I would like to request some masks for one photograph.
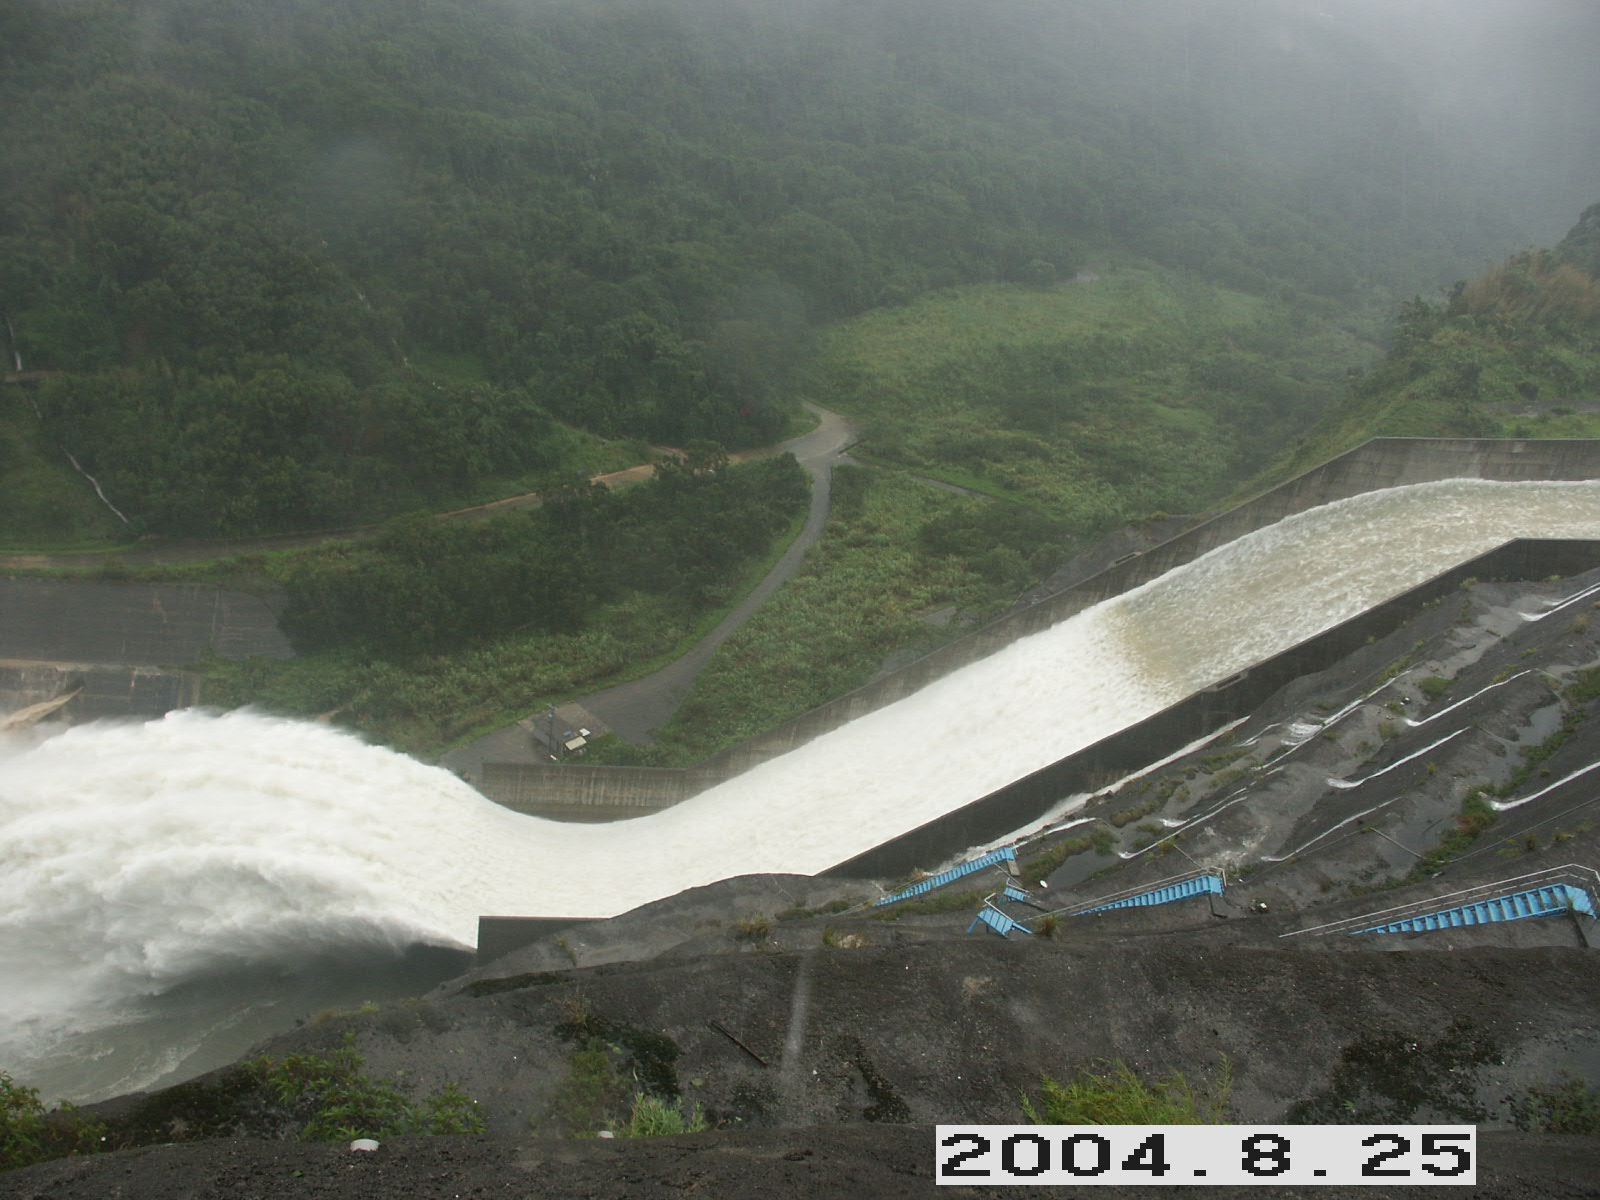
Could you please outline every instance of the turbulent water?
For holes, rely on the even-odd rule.
[[[602,917],[730,874],[820,871],[1060,758],[1513,536],[1591,537],[1600,533],[1600,484],[1449,481],[1368,494],[1291,517],[933,683],[922,691],[663,813],[613,825],[560,824],[514,814],[491,803],[450,774],[320,725],[242,713],[179,712],[145,724],[83,726],[55,734],[3,734],[0,759],[0,1068],[80,1100],[143,1084],[203,1062],[188,1056],[204,1043],[225,1059],[250,1029],[284,1023],[287,1010],[328,994],[380,998],[442,968],[399,959],[407,945],[468,946],[480,913]],[[257,1006],[268,1011],[255,1026],[239,1015]]]

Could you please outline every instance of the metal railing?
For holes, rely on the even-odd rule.
[[[1451,892],[1393,907],[1283,933],[1280,938],[1310,934],[1320,936],[1357,931],[1375,925],[1384,925],[1427,915],[1438,910],[1455,908],[1495,899],[1504,895],[1553,884],[1568,884],[1584,890],[1593,901],[1600,901],[1600,871],[1582,864],[1572,863]]]
[[[1202,868],[1154,882],[1131,887],[1093,899],[1078,902],[1040,915],[1073,916],[1092,909],[1111,906],[1134,897],[1176,886],[1204,876],[1214,876],[1225,884],[1225,873],[1219,868]]]

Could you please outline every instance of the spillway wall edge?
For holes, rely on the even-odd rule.
[[[1248,714],[1291,681],[1326,668],[1370,642],[1395,631],[1433,602],[1473,580],[1515,580],[1575,575],[1600,566],[1600,540],[1518,539],[1462,563],[1397,596],[1280,653],[1260,661],[1228,679],[981,798],[828,869],[822,874],[858,878],[896,876],[935,866],[974,847],[1000,839],[1044,815],[1063,798],[1092,790],[1094,781],[1131,772],[1160,759]]]
[[[1600,439],[1547,440],[1382,438],[1368,441],[1127,560],[1118,563],[1023,610],[1012,612],[888,675],[726,750],[687,770],[658,769],[648,778],[643,774],[606,775],[608,768],[579,765],[504,765],[479,783],[488,797],[522,812],[571,820],[604,820],[643,814],[675,804],[915,692],[939,678],[1101,602],[1133,589],[1236,539],[1299,512],[1370,491],[1453,478],[1476,478],[1502,481],[1577,480],[1600,478]]]

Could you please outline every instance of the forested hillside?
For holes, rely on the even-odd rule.
[[[1600,436],[1600,204],[1594,204],[1556,247],[1518,252],[1472,280],[1459,281],[1436,301],[1417,296],[1399,307],[1389,351],[1285,460],[1272,479],[1310,466],[1373,436],[1437,436],[1543,438]]]
[[[138,533],[221,535],[338,526],[474,499],[596,466],[608,438],[748,446],[775,440],[807,387],[817,332],[836,320],[968,284],[1050,289],[1110,255],[1194,275],[1308,320],[1374,334],[1396,297],[1432,287],[1526,239],[1529,221],[1428,122],[1407,70],[1310,6],[1261,0],[1127,4],[1098,0],[808,0],[780,5],[738,0],[19,0],[0,10],[0,335],[17,370],[46,373],[0,399],[8,540],[61,541]],[[1316,414],[1314,402],[1233,427],[1287,436]],[[1260,455],[1223,449],[1218,468],[1237,470]],[[104,488],[102,506],[73,465]]]

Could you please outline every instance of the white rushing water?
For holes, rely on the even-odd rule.
[[[145,1000],[224,969],[289,970],[314,958],[417,943],[470,944],[478,915],[604,916],[733,874],[821,871],[1027,774],[1514,536],[1590,537],[1600,533],[1600,484],[1449,481],[1372,493],[1293,516],[935,682],[923,690],[668,811],[612,825],[563,824],[517,815],[496,806],[450,774],[321,725],[243,713],[179,712],[145,724],[79,726],[52,736],[8,734],[0,749],[0,1069],[13,1070],[87,1030],[114,1025]],[[130,1067],[115,1082],[138,1087]]]

